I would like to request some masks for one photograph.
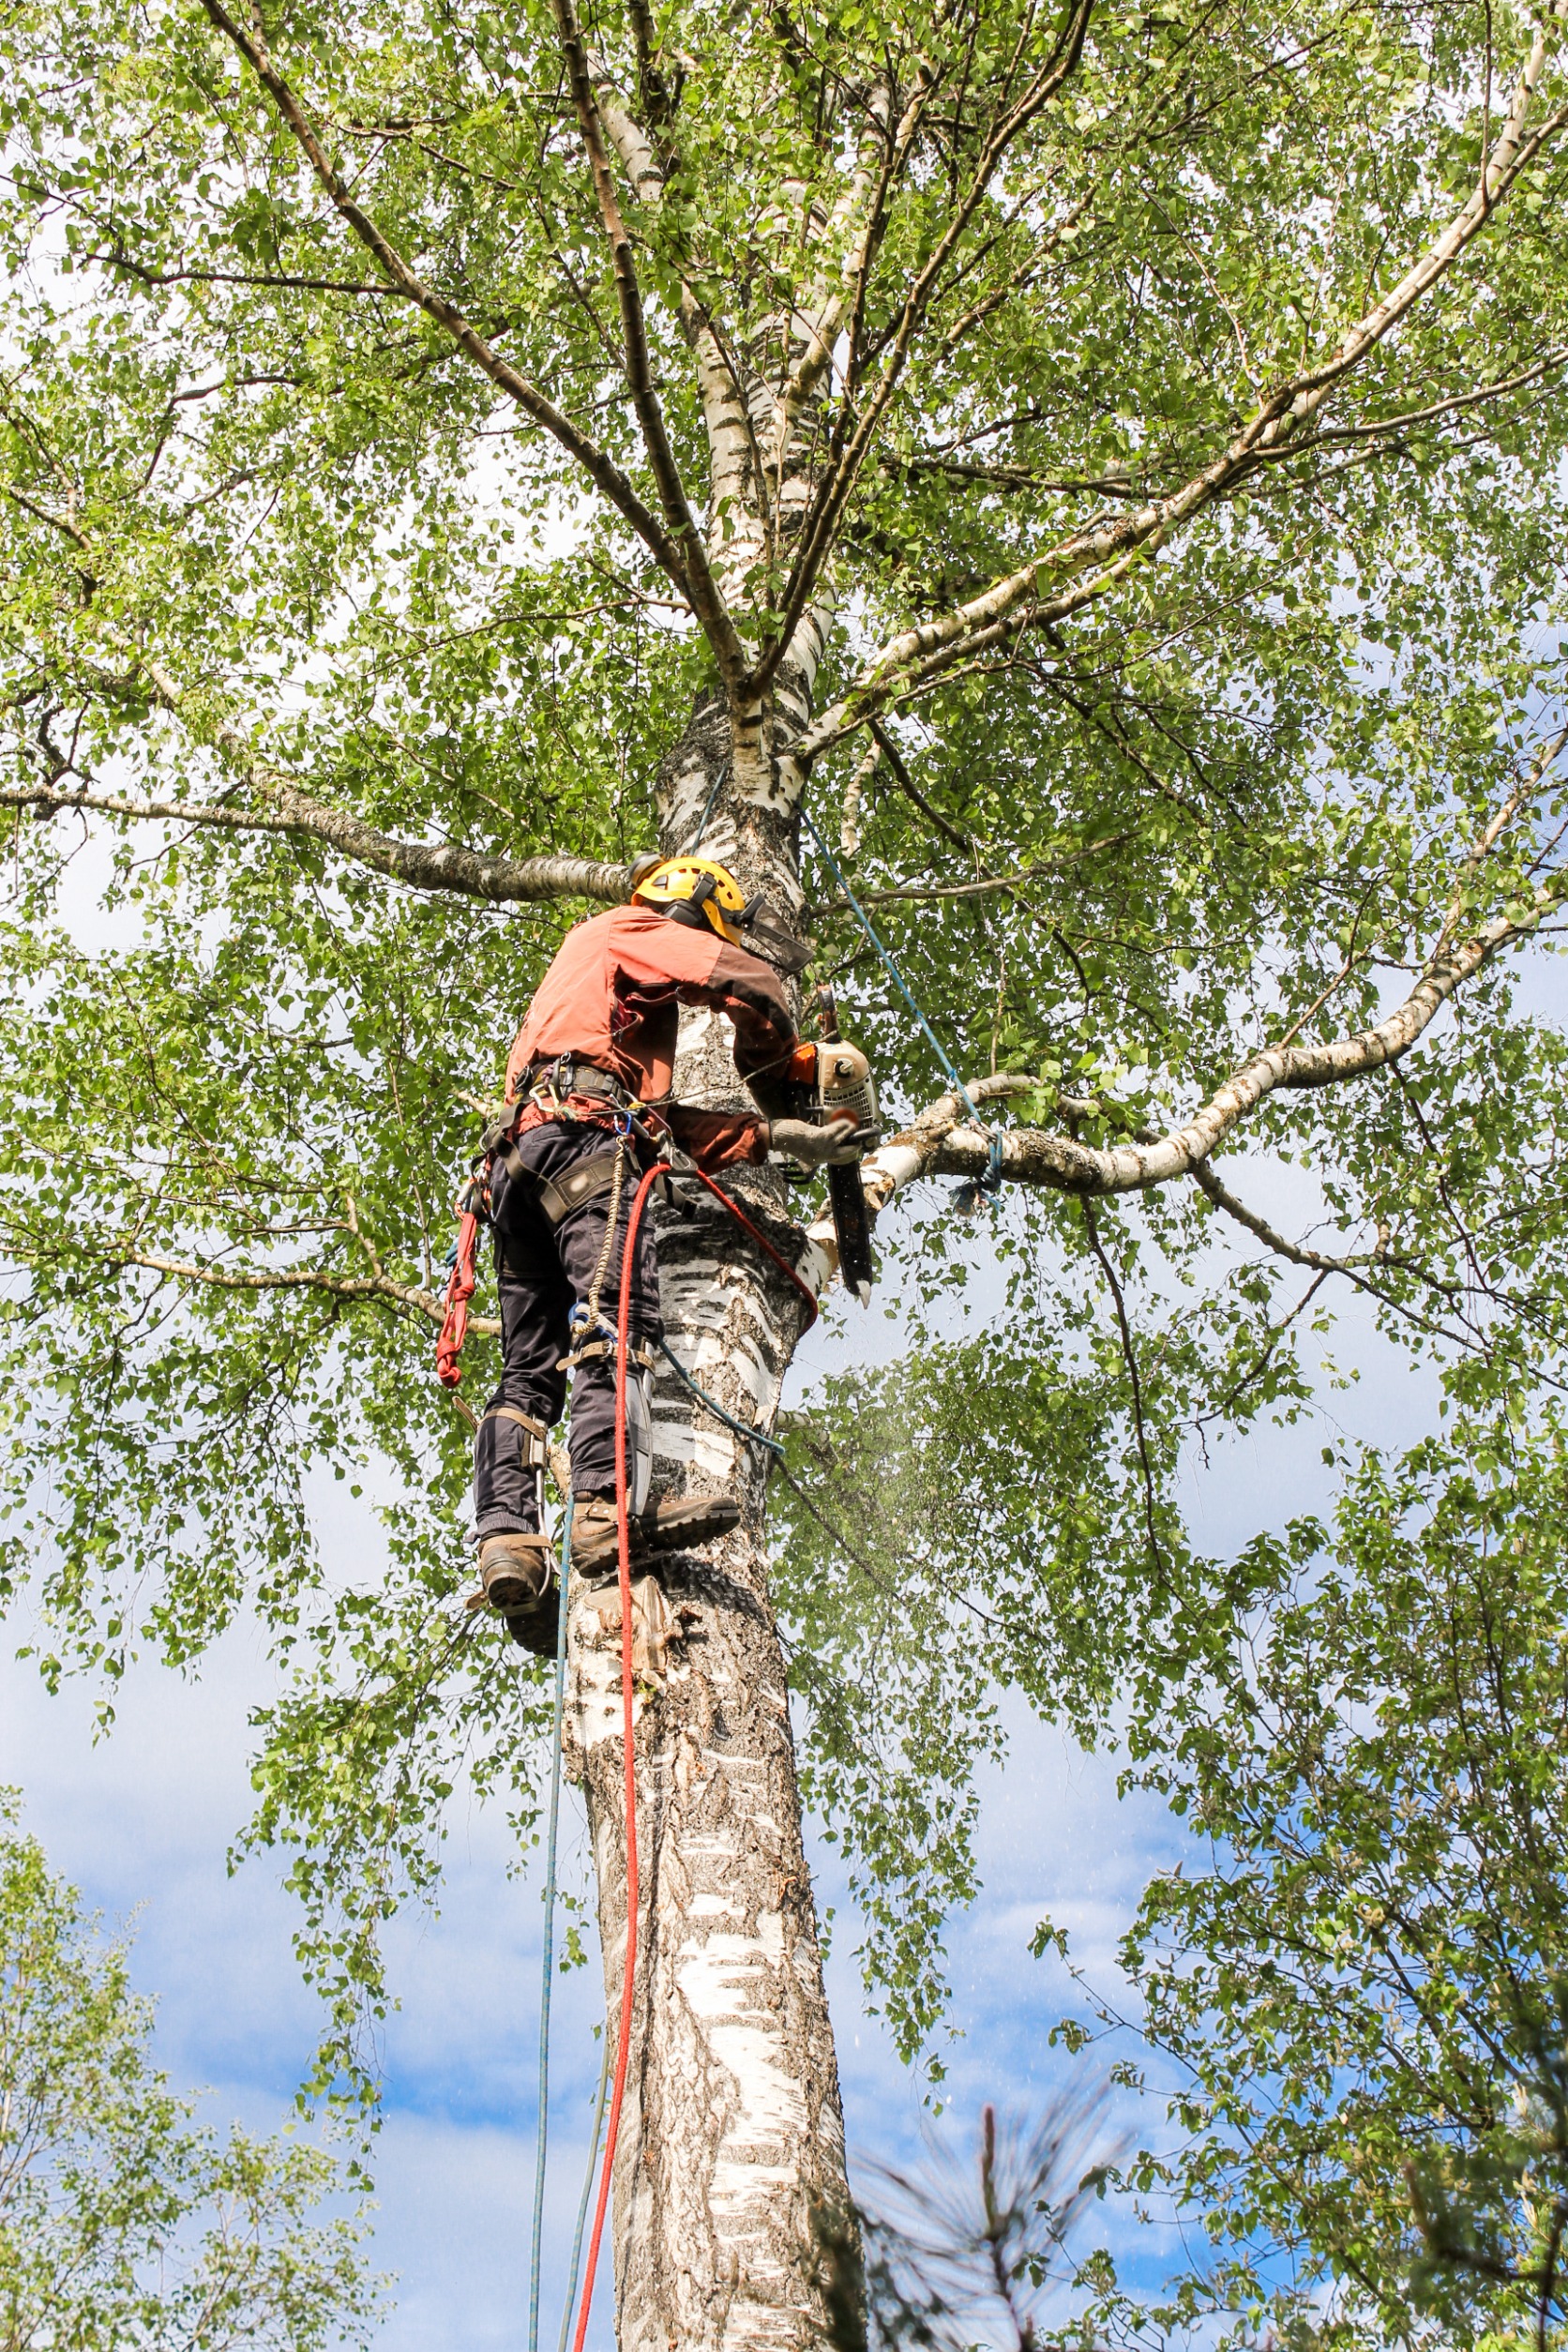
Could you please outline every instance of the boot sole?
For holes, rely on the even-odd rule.
[[[505,1613],[523,1608],[536,1598],[535,1591],[524,1578],[505,1573],[495,1575],[485,1588],[483,1596],[487,1605],[493,1609]]]
[[[536,1657],[554,1660],[557,1654],[558,1630],[558,1603],[553,1592],[547,1601],[525,1609],[504,1613],[508,1635],[513,1642]]]
[[[540,1592],[540,1576],[544,1577],[547,1594],[554,1591],[554,1566],[552,1560],[545,1560],[531,1575],[527,1569],[497,1564],[487,1579],[481,1572],[483,1603],[502,1613],[524,1609],[547,1595]]]

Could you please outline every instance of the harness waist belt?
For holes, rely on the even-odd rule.
[[[568,1096],[574,1094],[609,1101],[623,1108],[630,1106],[637,1098],[618,1078],[587,1062],[580,1062],[571,1055],[564,1055],[551,1062],[536,1065],[528,1072],[527,1083],[530,1091],[549,1081],[558,1093]]]

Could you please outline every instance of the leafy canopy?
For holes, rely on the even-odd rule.
[[[8,1794],[0,1817],[0,2339],[9,2347],[67,2344],[84,2352],[176,2346],[184,2352],[222,2352],[238,2344],[301,2352],[368,2342],[380,2295],[365,2269],[353,2219],[315,2220],[315,2209],[339,2187],[337,2166],[319,2149],[287,2139],[261,2142],[234,2129],[225,2139],[189,2122],[191,2109],[149,2060],[152,2004],[130,1989],[126,1945],[102,1939],[70,1887],[51,1873],[39,1844],[16,1828],[16,1800]]]
[[[466,1769],[530,1822],[539,1696],[455,1621],[465,1439],[426,1369],[449,1192],[517,1013],[591,881],[518,860],[621,861],[671,819],[657,770],[692,710],[777,717],[781,795],[804,792],[965,1072],[1027,1072],[1006,1168],[1031,1186],[976,1225],[927,1187],[883,1227],[912,1342],[909,1364],[825,1390],[792,1437],[779,1564],[810,1791],[844,1845],[868,1915],[867,1967],[912,2051],[942,2013],[941,1919],[972,1886],[967,1775],[1006,1684],[1091,1736],[1130,1690],[1157,1756],[1259,1604],[1255,1567],[1194,1555],[1177,1483],[1186,1450],[1304,1406],[1336,1301],[1351,1293],[1468,1413],[1532,1413],[1561,1379],[1563,1047],[1518,950],[1549,940],[1562,898],[1563,45],[1561,8],[1283,0],[819,8],[354,7],[288,11],[18,0],[0,29],[0,242],[8,269],[0,375],[0,684],[14,825],[5,949],[6,1591],[35,1576],[45,1669],[117,1671],[139,1642],[190,1660],[247,1596],[294,1674],[264,1730],[257,1835],[296,1846],[307,1956],[335,2002],[327,2076],[383,1997],[374,1930],[408,1888],[433,1884],[445,1800]],[[1352,1038],[1405,1003],[1421,1012],[1397,1048],[1253,1098],[1227,1132],[1305,1171],[1319,1232],[1277,1231],[1206,1163],[1100,1203],[1070,1151],[1135,1155],[1191,1118],[1257,1049]],[[806,857],[811,926],[895,1105],[914,1111],[942,1081],[820,864]],[[387,1562],[320,1557],[307,1505],[324,1474],[358,1489],[374,1470]],[[950,1136],[928,1164],[972,1171],[979,1146]]]

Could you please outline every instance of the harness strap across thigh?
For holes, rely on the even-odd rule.
[[[546,1224],[553,1232],[571,1213],[611,1187],[622,1146],[617,1145],[578,1162],[557,1178],[542,1179],[517,1155],[515,1145],[499,1156],[512,1180],[525,1183]],[[511,1268],[517,1264],[511,1254],[511,1237],[504,1232],[499,1236],[503,1259]]]

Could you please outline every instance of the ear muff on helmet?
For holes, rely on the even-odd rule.
[[[647,905],[680,921],[709,926],[717,935],[733,944],[741,944],[743,927],[751,920],[761,900],[746,898],[729,871],[714,860],[689,857],[639,859],[631,869],[631,901]]]

